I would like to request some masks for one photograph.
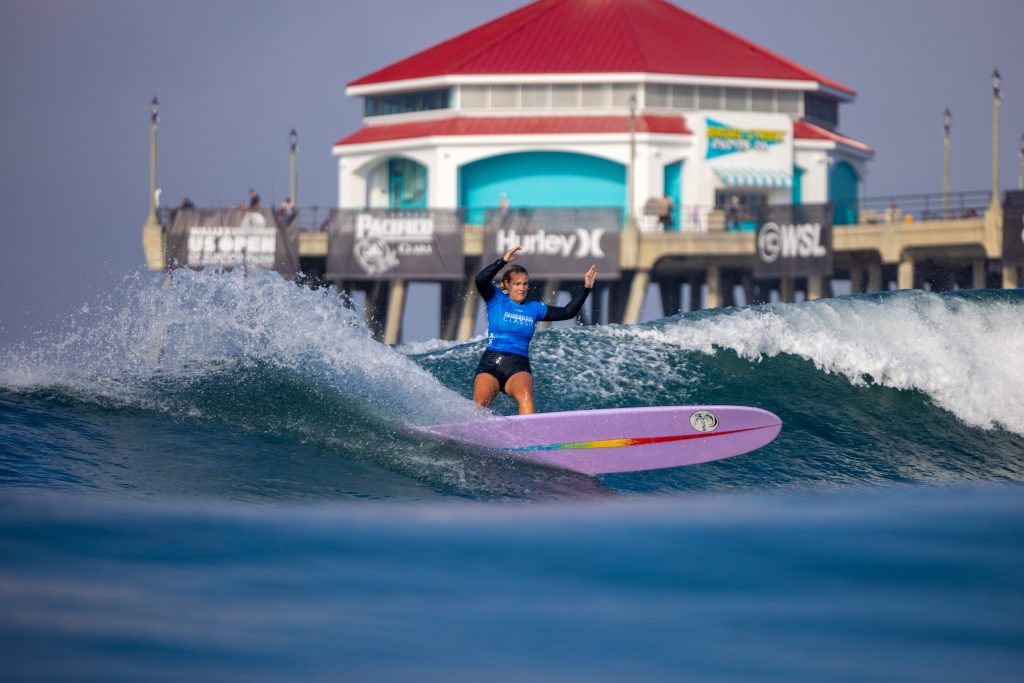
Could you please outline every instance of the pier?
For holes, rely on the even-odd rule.
[[[989,202],[987,208],[960,211],[955,218],[950,211],[916,211],[917,217],[895,216],[861,208],[859,223],[833,226],[832,275],[759,279],[754,276],[756,233],[752,231],[727,231],[713,213],[705,231],[658,231],[641,221],[630,223],[619,234],[620,275],[616,280],[599,280],[586,323],[639,323],[650,285],[658,287],[665,317],[686,310],[778,301],[786,303],[832,296],[832,281],[848,281],[851,294],[921,287],[935,291],[1019,286],[1020,266],[1003,262],[1004,218],[1002,205]],[[323,277],[330,239],[328,230],[307,230],[298,233],[298,252],[301,268],[308,282],[318,286],[330,284],[348,296],[358,291],[365,293],[364,317],[379,339],[386,343],[399,343],[410,280],[384,277],[373,281],[328,280]],[[457,279],[440,282],[440,309],[437,313],[439,337],[449,340],[472,338],[480,301],[471,280],[483,260],[485,226],[463,224],[463,271]],[[143,241],[150,269],[167,267],[165,226],[146,224]],[[577,282],[538,279],[533,282],[534,294],[550,301],[561,290],[579,286]],[[304,209],[306,228],[313,209]],[[169,210],[159,212],[165,220]]]

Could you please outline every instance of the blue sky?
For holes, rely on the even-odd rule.
[[[149,103],[155,93],[161,100],[159,182],[165,203],[176,204],[186,194],[200,206],[234,205],[254,186],[266,200],[282,200],[288,191],[288,131],[299,130],[299,203],[329,206],[337,201],[337,171],[331,143],[360,126],[360,101],[343,95],[346,82],[525,4],[517,0],[379,0],[363,3],[316,0],[281,2],[230,0],[159,2],[148,0],[5,0],[0,5],[0,149],[3,246],[0,255],[0,344],[28,337],[33,329],[54,324],[97,294],[117,288],[122,277],[143,264],[140,233],[148,209]],[[877,153],[865,182],[868,196],[942,191],[942,110],[953,110],[952,187],[956,190],[987,190],[991,184],[992,104],[990,74],[998,66],[1003,78],[1001,117],[1001,186],[1017,187],[1020,139],[1024,131],[1024,3],[1005,0],[950,1],[694,0],[676,3],[709,20],[857,90],[857,101],[841,108],[841,132],[874,146]],[[410,336],[430,337],[433,328],[413,325]]]

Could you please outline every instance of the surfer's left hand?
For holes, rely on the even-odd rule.
[[[584,276],[584,286],[588,289],[592,288],[596,280],[597,272],[596,265],[592,265],[586,272]]]

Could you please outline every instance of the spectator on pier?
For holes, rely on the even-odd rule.
[[[667,229],[671,227],[673,220],[674,201],[670,196],[664,195],[660,207],[659,219],[664,229]]]
[[[179,208],[182,209],[194,209],[195,207],[193,203],[187,195],[183,199],[181,204]]]
[[[741,212],[739,198],[735,195],[731,197],[727,213],[727,231],[740,230],[740,222]]]
[[[901,210],[897,206],[895,200],[892,201],[885,213],[885,219],[886,223],[896,223],[901,220],[902,214]]]

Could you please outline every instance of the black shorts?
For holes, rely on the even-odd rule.
[[[486,350],[481,358],[476,370],[475,375],[483,373],[490,374],[498,380],[500,391],[504,391],[506,383],[515,373],[524,372],[532,374],[529,357],[518,354],[490,350]]]

